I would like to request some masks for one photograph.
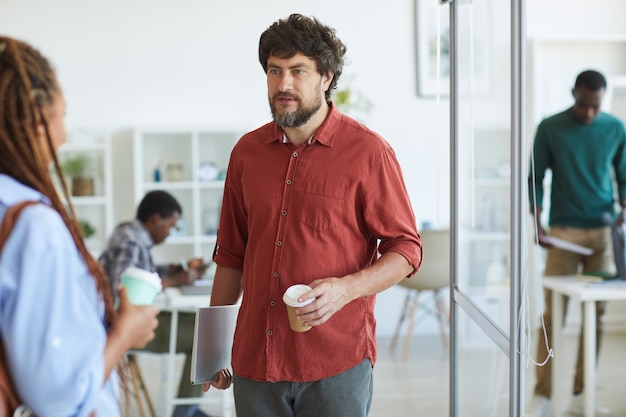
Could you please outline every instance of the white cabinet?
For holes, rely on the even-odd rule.
[[[135,216],[137,206],[146,193],[153,190],[163,190],[172,194],[180,203],[183,211],[178,229],[173,231],[163,244],[155,246],[152,251],[155,263],[178,262],[181,258],[200,257],[210,259],[214,248],[225,175],[231,151],[234,145],[246,130],[230,127],[220,128],[137,128],[114,135],[113,142],[115,156],[114,175],[116,191],[115,216],[116,222],[132,220]]]
[[[486,126],[475,129],[473,139],[465,144],[468,155],[473,155],[473,159],[461,161],[461,168],[465,174],[463,185],[459,190],[462,201],[467,202],[466,209],[460,213],[460,221],[464,231],[461,235],[463,248],[460,261],[464,272],[462,285],[465,289],[485,287],[488,283],[505,281],[508,277],[510,231],[510,132],[508,128],[500,126]]]
[[[59,148],[58,155],[61,165],[77,158],[83,158],[88,163],[85,175],[90,181],[89,191],[84,195],[71,195],[71,201],[77,217],[80,222],[88,222],[93,229],[94,234],[85,239],[88,248],[96,257],[104,249],[107,240],[113,229],[113,211],[111,165],[111,150],[109,138],[105,135],[101,136],[86,132],[80,131],[70,133],[66,143]],[[72,177],[68,176],[69,170],[65,175],[70,194],[72,194]]]

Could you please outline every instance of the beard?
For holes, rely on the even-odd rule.
[[[273,119],[281,128],[296,128],[306,124],[317,111],[321,108],[322,104],[319,94],[313,102],[302,102],[299,97],[286,93],[277,93],[270,101],[270,107]],[[288,97],[297,100],[300,105],[298,109],[292,112],[279,112],[276,107],[275,102],[279,97]]]

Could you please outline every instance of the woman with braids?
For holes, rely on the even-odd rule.
[[[67,187],[62,177],[56,150],[64,141],[66,134],[64,123],[65,101],[60,85],[48,61],[37,50],[22,42],[0,35],[0,223],[10,208],[24,201],[37,202],[22,210],[0,254],[0,340],[4,348],[5,362],[19,397],[38,416],[88,416],[94,413],[101,417],[119,416],[117,367],[127,349],[142,347],[153,338],[158,310],[152,306],[132,306],[122,288],[118,290],[120,302],[117,312],[113,307],[112,298],[104,272],[86,249],[71,204],[66,207],[54,186],[49,169],[51,164],[61,179],[63,197],[69,202]]]

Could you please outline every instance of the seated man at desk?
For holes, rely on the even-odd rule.
[[[121,273],[128,267],[136,267],[158,273],[162,280],[163,288],[190,284],[202,275],[199,271],[203,263],[201,258],[192,259],[184,265],[177,264],[163,265],[155,265],[150,252],[153,246],[161,243],[166,239],[182,213],[182,208],[176,199],[170,194],[164,191],[151,191],[145,195],[138,207],[135,220],[119,224],[114,231],[105,250],[99,258],[108,276],[113,290],[119,285]],[[193,386],[190,382],[191,354],[193,340],[195,313],[180,313],[177,346],[177,352],[187,355],[177,397],[185,398],[202,396],[202,385]],[[161,312],[158,317],[159,323],[154,340],[149,343],[145,349],[154,352],[167,352],[169,347],[171,312]],[[196,406],[180,405],[175,408],[173,417],[200,417],[207,416]]]

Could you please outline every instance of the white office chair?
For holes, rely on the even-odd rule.
[[[443,347],[448,346],[449,316],[449,309],[446,297],[445,290],[449,288],[450,280],[450,234],[448,229],[433,229],[420,232],[423,250],[423,259],[421,267],[413,277],[405,279],[399,282],[399,286],[406,288],[407,292],[400,316],[391,344],[391,350],[395,348],[402,325],[408,318],[408,324],[403,359],[407,358],[412,336],[412,332],[416,319],[419,318],[418,322],[426,318],[428,313],[438,319]],[[419,297],[421,293],[427,291],[433,294],[434,307],[430,304],[420,303]],[[424,314],[417,317],[418,305]]]

